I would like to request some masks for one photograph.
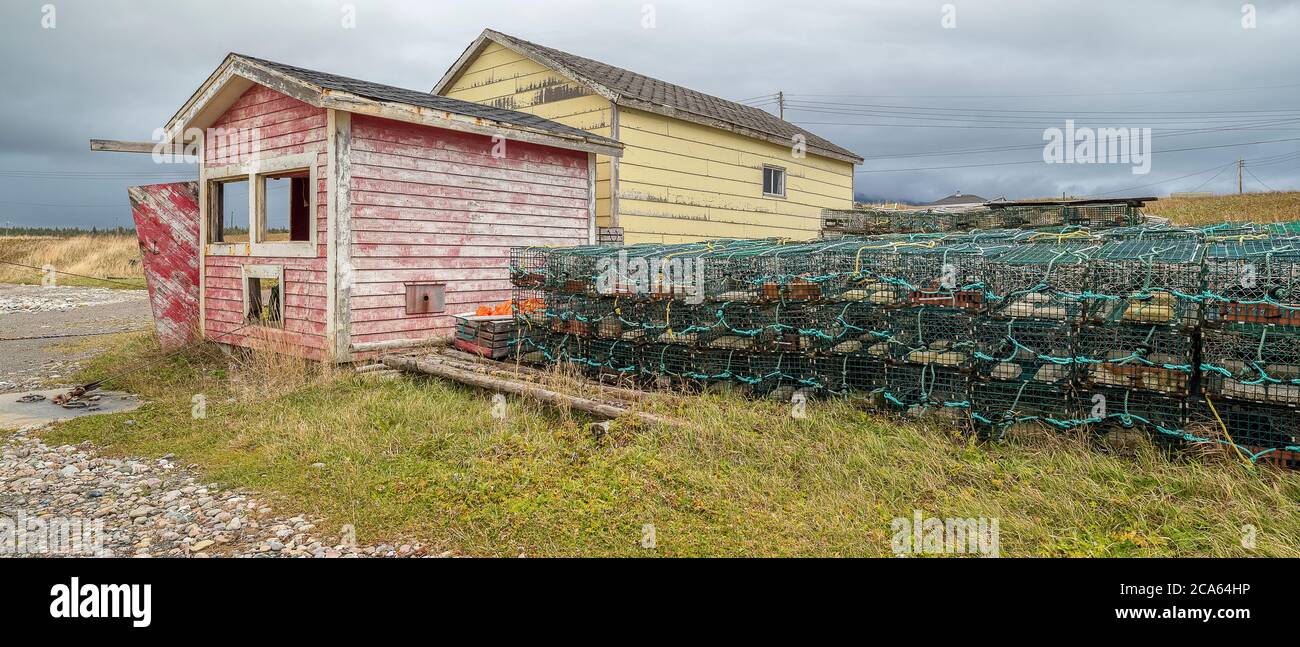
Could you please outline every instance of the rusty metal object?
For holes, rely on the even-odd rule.
[[[51,398],[52,402],[61,406],[65,406],[69,403],[75,401],[90,390],[89,385],[84,385],[75,387],[64,393],[59,394]]]

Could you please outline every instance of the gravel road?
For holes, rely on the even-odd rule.
[[[152,325],[147,293],[142,290],[123,290],[100,288],[0,284],[0,393],[31,390],[51,380],[60,385],[93,352],[69,350],[66,344],[85,337],[51,337],[147,328]]]

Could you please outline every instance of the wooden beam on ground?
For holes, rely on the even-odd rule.
[[[384,357],[383,362],[392,368],[432,375],[489,390],[530,397],[551,405],[572,408],[601,417],[614,419],[631,414],[644,422],[654,424],[673,422],[648,413],[639,412],[597,401],[552,391],[533,384],[495,378],[471,371],[458,369],[435,361],[406,357]]]
[[[480,358],[474,355],[450,348],[443,348],[435,351],[434,357],[441,360],[449,360],[455,364],[481,367],[495,374],[512,373],[514,378],[523,375],[546,379],[555,379],[563,376],[542,369],[511,362],[502,362]],[[607,385],[603,383],[582,379],[592,388],[620,399],[631,401],[640,401],[651,394],[641,390]]]
[[[519,380],[525,377],[531,377],[543,380],[563,379],[562,376],[524,367],[519,367],[512,365],[503,365],[499,367],[494,367],[490,365],[465,362],[448,357],[435,355],[422,358],[427,360],[437,362],[455,368],[475,372],[507,379]],[[626,402],[630,404],[645,398],[648,394],[641,391],[607,386],[582,380],[584,384],[590,388],[599,391],[595,395],[599,397],[607,397]],[[526,369],[531,372],[520,372],[515,369]]]
[[[101,139],[90,139],[90,151],[115,152],[139,153],[152,154],[158,146],[159,142],[147,141],[125,141]]]

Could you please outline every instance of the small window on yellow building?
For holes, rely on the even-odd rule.
[[[780,197],[785,197],[786,189],[786,174],[785,169],[772,166],[763,166],[763,191],[764,195]]]

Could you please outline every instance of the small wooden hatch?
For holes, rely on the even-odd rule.
[[[406,284],[406,315],[419,315],[440,313],[445,311],[445,284],[436,283],[420,283],[416,284]]]

